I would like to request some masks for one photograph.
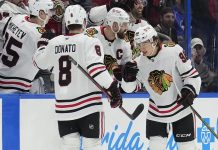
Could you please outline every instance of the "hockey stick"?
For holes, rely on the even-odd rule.
[[[216,138],[217,140],[218,138],[218,136],[207,123],[201,116],[193,107],[193,106],[190,105],[190,107],[194,113],[194,114],[198,115],[197,116],[208,129]]]
[[[110,97],[107,91],[103,88],[84,70],[77,62],[77,61],[70,56],[69,55],[69,59],[80,71],[94,83],[102,92],[106,94],[107,97],[110,101]],[[121,105],[119,108],[122,112],[128,116],[131,120],[135,120],[140,114],[144,109],[144,105],[143,104],[139,104],[132,114],[128,113]]]

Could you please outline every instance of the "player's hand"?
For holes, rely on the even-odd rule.
[[[51,32],[51,30],[48,30],[42,34],[40,39],[39,40],[37,44],[38,47],[45,46],[47,45],[49,40],[50,40],[56,36],[55,33]]]
[[[111,99],[110,104],[110,105],[113,109],[114,108],[122,106],[122,97],[119,89],[117,85],[118,85],[118,82],[117,81],[113,81],[109,88],[108,87],[107,91],[110,96],[110,101]]]
[[[122,71],[121,67],[123,66],[118,66],[114,69],[113,68],[113,73],[114,77],[119,81],[122,81]]]
[[[192,93],[194,92],[192,92],[186,88],[183,88],[181,91],[181,97],[179,96],[177,96],[177,102],[185,107],[189,107],[188,106],[193,104],[193,102],[196,96]]]
[[[137,63],[135,62],[127,62],[124,66],[123,70],[122,71],[122,75],[125,82],[134,82],[136,79],[137,74],[139,70],[137,66]]]

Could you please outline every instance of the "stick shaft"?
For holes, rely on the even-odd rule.
[[[192,110],[202,122],[208,129],[216,138],[217,139],[218,139],[218,135],[213,131],[215,130],[212,130],[212,129],[207,123],[195,109],[190,105],[190,107]]]

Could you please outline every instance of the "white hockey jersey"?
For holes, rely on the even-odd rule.
[[[150,120],[167,123],[173,122],[178,120],[186,116],[192,112],[190,108],[185,108],[181,105],[176,103],[177,97],[180,92],[182,88],[187,88],[192,91],[195,95],[199,94],[201,84],[201,80],[198,73],[196,69],[191,66],[191,61],[186,59],[186,57],[183,52],[183,49],[179,45],[169,44],[163,44],[161,49],[158,54],[154,57],[149,59],[148,57],[141,55],[136,60],[139,70],[137,75],[137,79],[143,84],[150,95],[149,105],[147,117]],[[122,86],[125,91],[126,87],[123,84]],[[136,88],[135,85],[131,87],[132,89]]]
[[[91,37],[95,37],[99,39],[103,45],[104,53],[105,55],[109,55],[113,57],[113,58],[117,60],[118,65],[123,65],[127,62],[132,60],[132,52],[130,47],[130,43],[127,41],[118,38],[113,41],[110,41],[105,37],[104,30],[105,27],[103,26],[98,26],[96,27],[91,27],[86,30],[86,34]]]
[[[54,66],[53,72],[54,74],[55,89],[56,105],[56,112],[59,120],[72,120],[80,118],[95,112],[102,111],[102,93],[91,80],[86,77],[70,60],[69,62],[69,56],[75,59],[82,68],[86,71],[102,86],[107,89],[112,84],[113,80],[106,69],[105,65],[103,63],[103,57],[104,55],[102,45],[100,41],[97,38],[89,37],[83,34],[72,34],[68,35],[61,35],[50,40],[48,45],[44,48],[40,48],[34,56],[34,60],[37,66],[42,69],[46,69],[51,66]]]
[[[8,24],[6,29],[4,33],[4,37],[5,41],[2,54],[0,58],[0,93],[24,92],[28,92],[31,87],[31,83],[35,76],[38,71],[38,68],[34,66],[33,61],[32,63],[32,58],[34,54],[37,49],[37,42],[41,36],[41,33],[44,32],[44,28],[42,28],[38,25],[28,21],[28,16],[24,15],[17,15],[12,17]]]
[[[16,5],[8,1],[4,1],[3,5],[0,8],[0,52],[2,51],[3,41],[4,43],[3,38],[3,37],[2,33],[7,21],[8,20],[4,18],[11,17],[12,17],[19,14],[29,14],[28,10],[22,9],[24,8],[19,7]]]

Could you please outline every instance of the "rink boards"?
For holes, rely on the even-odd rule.
[[[54,104],[54,95],[0,95],[0,136],[2,140],[0,140],[0,150],[60,150],[60,139],[59,139],[57,123],[55,119]],[[136,120],[132,121],[118,109],[111,109],[106,99],[103,99],[104,105],[106,122],[105,123],[105,135],[102,142],[106,150],[116,150],[120,149],[125,150],[148,150],[148,142],[145,136],[146,117],[147,108],[141,114]],[[209,124],[213,128],[216,133],[218,133],[218,94],[201,94],[199,98],[195,102],[194,106],[196,109]],[[197,134],[196,143],[198,143],[198,147],[203,150],[218,150],[218,142],[215,138],[197,118]],[[148,95],[144,94],[124,94],[124,106],[128,111],[132,112],[137,105],[142,103],[147,107],[148,101]],[[172,136],[169,136],[169,142],[168,140],[167,150],[178,150]]]

